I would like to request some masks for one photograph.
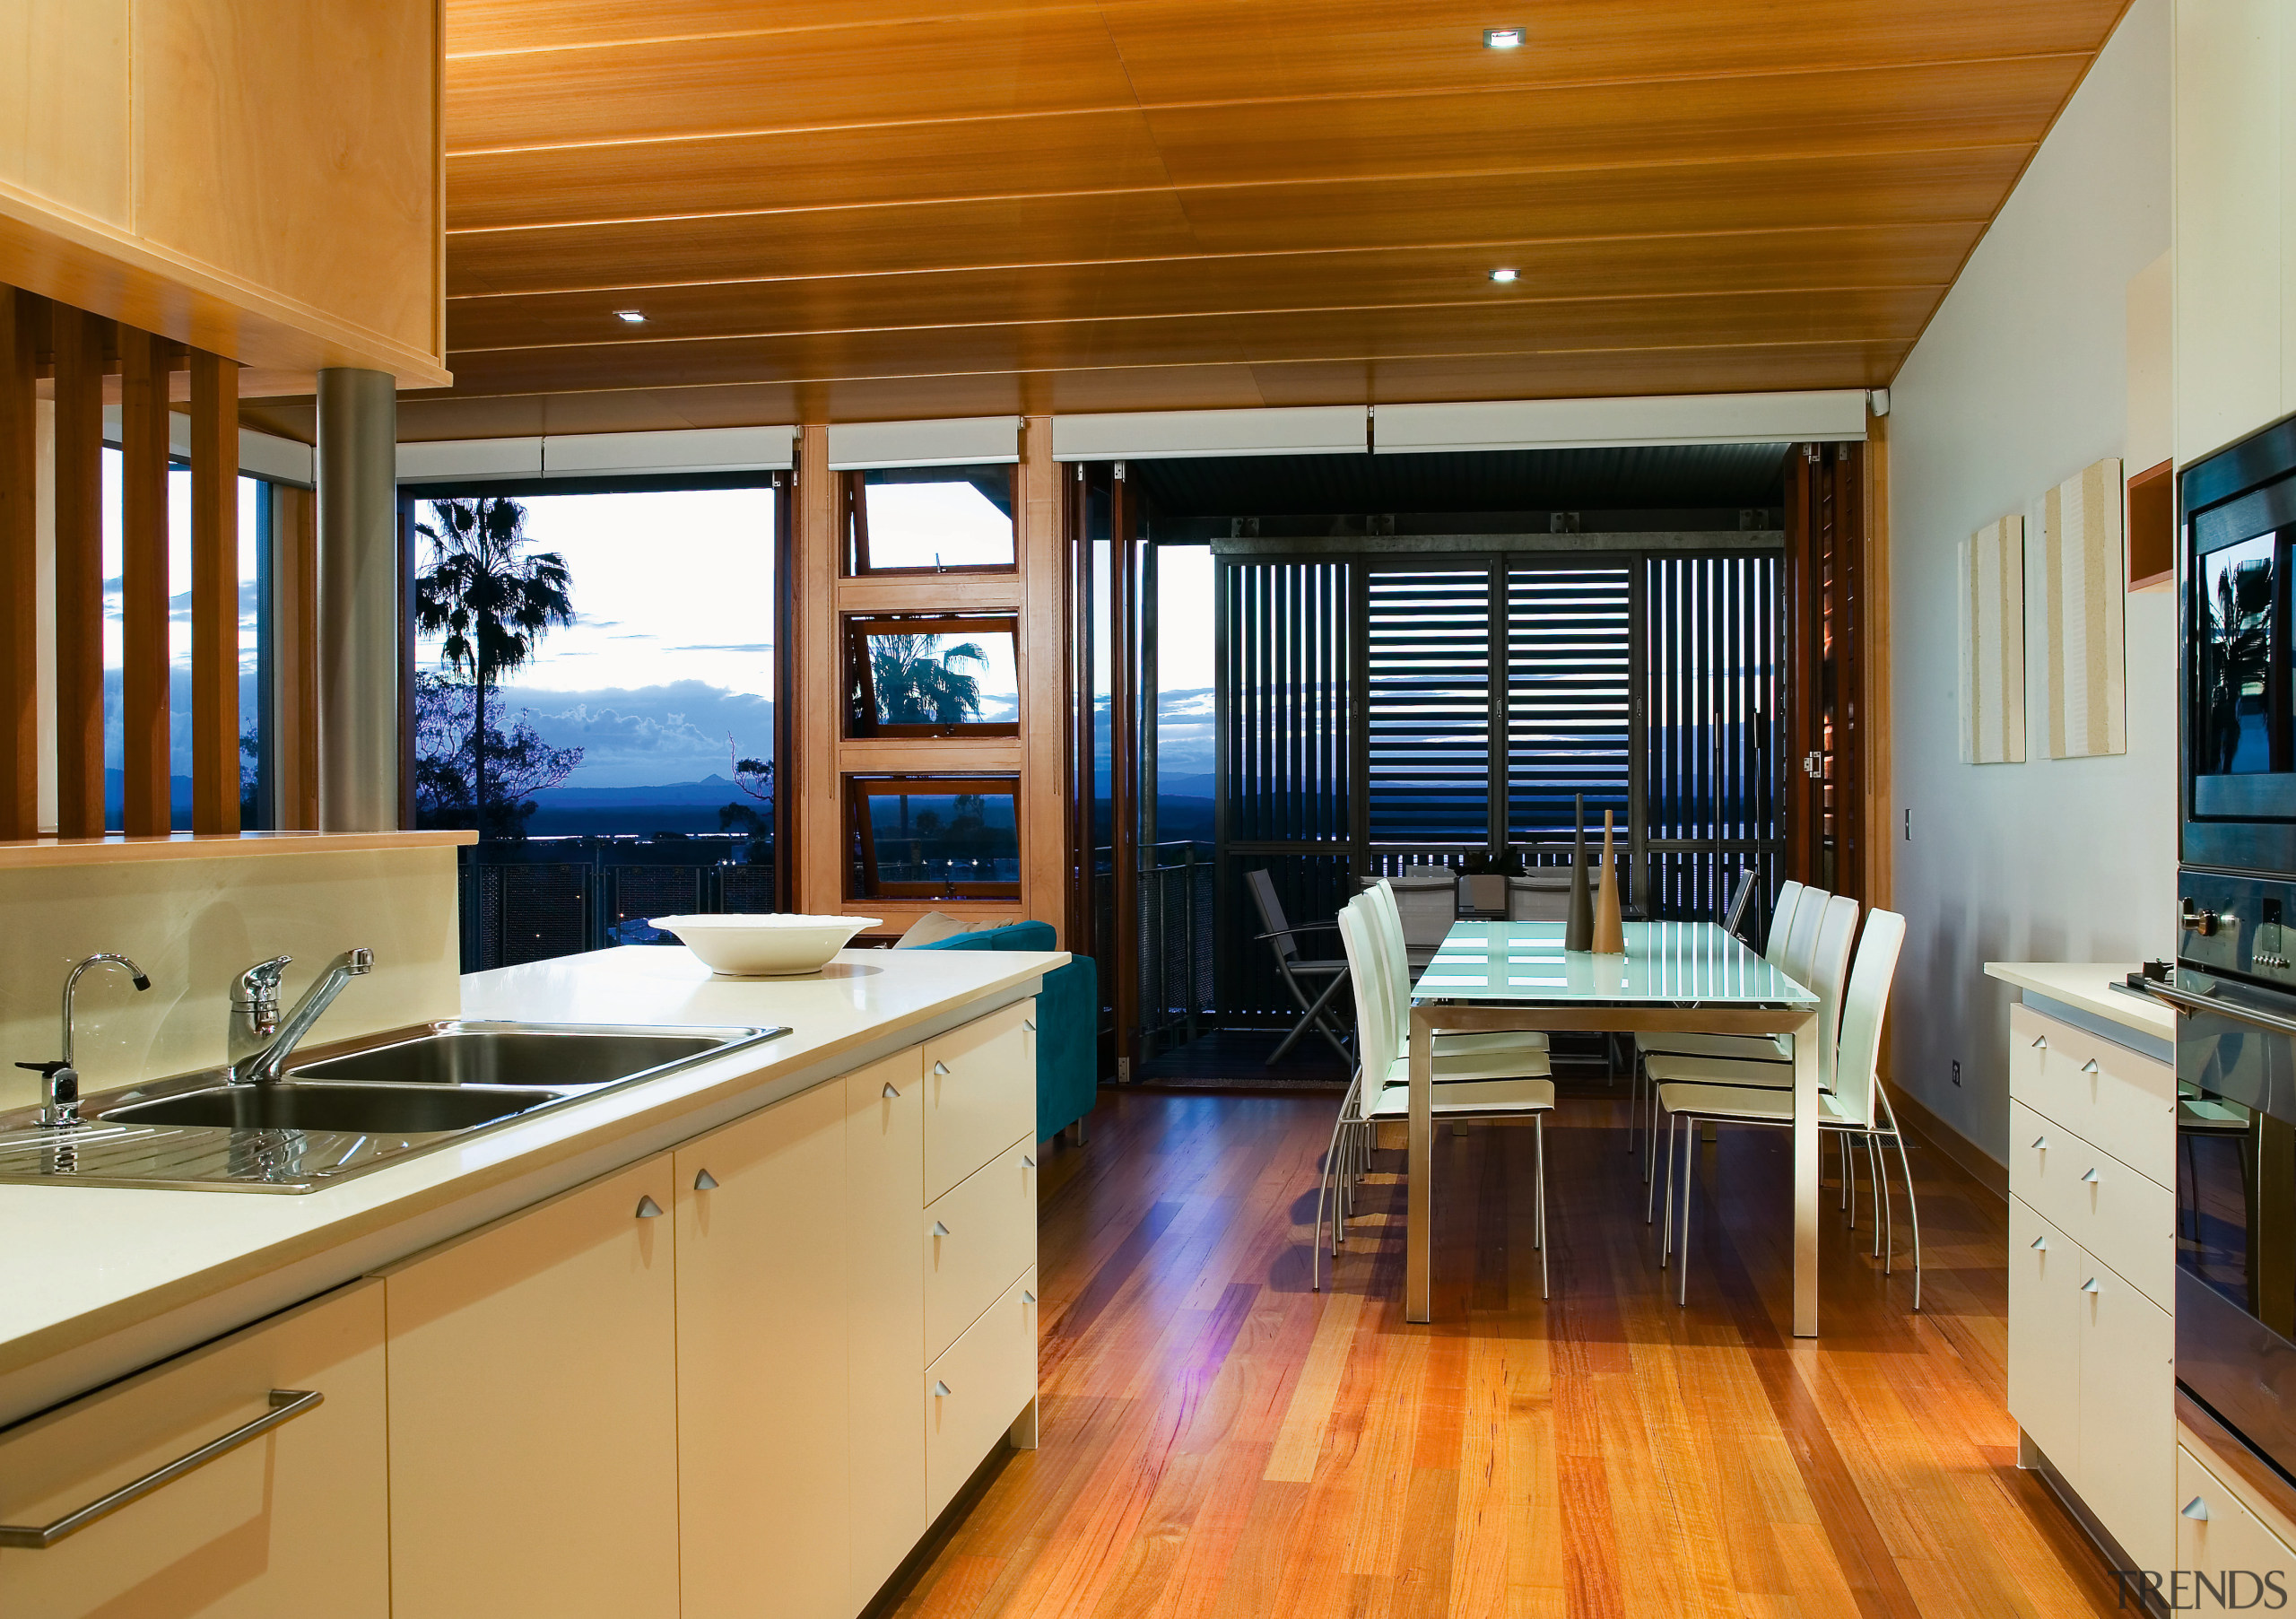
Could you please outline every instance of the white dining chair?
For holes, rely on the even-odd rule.
[[[1818,1065],[1820,1090],[1831,1091],[1841,1011],[1858,924],[1858,902],[1846,896],[1826,895],[1821,910],[1816,943],[1800,981],[1820,997]],[[1793,1047],[1791,1036],[1746,1038],[1742,1056],[1684,1052],[1653,1052],[1645,1058],[1645,1070],[1654,1084],[1672,1081],[1747,1085],[1755,1087],[1791,1090]],[[1842,1204],[1855,1227],[1855,1169],[1845,1143],[1842,1165]],[[1805,904],[1816,891],[1805,890]]]
[[[1658,1112],[1643,1062],[1650,1053],[1669,1052],[1730,1058],[1757,1058],[1769,1051],[1781,1052],[1783,1060],[1791,1061],[1791,1037],[1712,1033],[1695,1031],[1652,1031],[1636,1035],[1636,1063],[1630,1101],[1629,1153],[1647,1144],[1653,1151],[1645,1154],[1644,1179],[1655,1185],[1654,1158]],[[1780,885],[1763,952],[1764,960],[1798,983],[1807,981],[1796,969],[1796,927],[1805,909],[1805,900],[1822,901],[1828,894],[1789,878]],[[1800,936],[1814,948],[1816,928],[1814,917],[1810,932]],[[1648,1102],[1648,1120],[1646,1133],[1642,1110]]]
[[[1918,1208],[1904,1139],[1875,1073],[1882,1030],[1907,927],[1901,915],[1878,909],[1868,914],[1843,1000],[1833,1070],[1834,1089],[1819,1096],[1821,1129],[1845,1137],[1862,1137],[1878,1163],[1878,1147],[1895,1145],[1903,1174],[1912,1231],[1915,1277],[1913,1309],[1920,1309],[1921,1262]],[[1676,1081],[1657,1085],[1658,1105],[1668,1117],[1667,1223],[1662,1244],[1662,1266],[1674,1245],[1674,1144],[1677,1134],[1684,1134],[1680,1202],[1682,1215],[1678,1302],[1686,1304],[1691,1181],[1696,1158],[1694,1132],[1702,1122],[1792,1127],[1794,1101],[1790,1091],[1746,1085]],[[1892,1274],[1895,1239],[1885,1180],[1877,1180],[1878,1225],[1887,1233],[1883,1274]]]
[[[1377,934],[1368,897],[1359,895],[1339,915],[1359,1023],[1359,1049],[1368,1055],[1352,1076],[1326,1157],[1311,1244],[1311,1286],[1318,1292],[1326,1206],[1334,1212],[1329,1233],[1335,1256],[1345,1239],[1336,1184],[1343,1162],[1342,1136],[1353,1131],[1367,1135],[1378,1123],[1407,1120],[1409,1114],[1409,1057],[1402,1056],[1382,1062],[1379,1056],[1407,1042],[1408,987],[1391,979],[1384,941]],[[1432,1113],[1439,1121],[1529,1122],[1536,1128],[1535,1244],[1542,1255],[1542,1296],[1547,1290],[1543,1118],[1553,1108],[1554,1092],[1544,1051],[1524,1050],[1510,1054],[1463,1054],[1433,1058]]]
[[[1448,1063],[1434,1083],[1448,1084],[1507,1076],[1518,1071],[1514,1058],[1526,1052],[1544,1058],[1549,1039],[1540,1031],[1438,1033],[1433,1042],[1436,1055],[1448,1058],[1478,1058]],[[1396,1056],[1408,1057],[1408,1007],[1413,977],[1394,894],[1387,879],[1373,880],[1358,897],[1381,949],[1386,975],[1381,989],[1390,1012],[1390,1023],[1403,1042]],[[1342,1232],[1352,1213],[1354,1194],[1368,1166],[1370,1126],[1358,1116],[1347,1121],[1335,1135],[1333,1164],[1335,1230]],[[1465,1122],[1456,1122],[1454,1129],[1464,1134]]]

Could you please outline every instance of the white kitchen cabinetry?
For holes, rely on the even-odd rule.
[[[390,1611],[384,1380],[384,1296],[378,1284],[359,1283],[0,1433],[0,1524],[44,1527],[285,1406],[272,1392],[320,1397],[257,1436],[43,1548],[0,1548],[0,1614],[65,1619],[134,1615],[139,1619],[288,1619],[324,1610],[333,1619],[385,1619]]]
[[[563,1619],[674,1619],[679,1613],[678,1399],[672,1158],[665,1152],[518,1214],[384,1272],[388,1332],[392,1610],[401,1619],[497,1619],[517,1614]]]
[[[771,1613],[782,1619],[848,1619],[852,1608],[848,1535],[853,1509],[848,1410],[848,1326],[855,1278],[849,1270],[848,1198],[845,1089],[836,1084],[817,1086],[675,1149],[678,1527],[683,1609],[687,1615]]]
[[[2278,0],[2184,0],[2175,7],[2173,292],[2177,459],[2188,464],[2296,410],[2296,280],[2286,273],[2296,262],[2296,20]]]
[[[2138,1567],[2166,1570],[2174,1553],[2173,1189],[2136,1164],[2173,1175],[2174,1080],[2167,1064],[2022,1005],[2012,1007],[2008,1383],[2010,1408],[2026,1439]]]
[[[915,1048],[849,1075],[843,1080],[848,1182],[846,1234],[851,1278],[850,1360],[847,1414],[852,1485],[850,1612],[857,1613],[891,1575],[927,1528],[924,1491],[926,1406],[916,1371],[925,1337],[925,1261],[916,1232],[924,1171],[923,1051]]]
[[[1035,1092],[1031,1040],[1024,1023],[1034,1019],[1033,1000],[1010,1006],[925,1043],[924,1050],[926,1133],[924,1202],[936,1200],[1014,1140],[1034,1136]]]
[[[926,1506],[928,1518],[936,1517],[949,1504],[983,1458],[989,1454],[1035,1396],[1038,1314],[1036,1273],[1033,1265],[926,1371],[924,1380],[928,1399]]]
[[[2273,1611],[2296,1600],[2296,1555],[2279,1529],[2267,1524],[2262,1515],[2270,1512],[2249,1491],[2235,1485],[2207,1458],[2205,1441],[2196,1437],[2190,1445],[2179,1443],[2177,1452],[2176,1569],[2206,1583],[2207,1591],[2188,1590],[2182,1606],[2228,1611]]]

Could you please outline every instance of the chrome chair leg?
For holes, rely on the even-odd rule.
[[[1687,1121],[1682,1189],[1682,1247],[1678,1269],[1678,1306],[1686,1307],[1690,1233],[1692,1186],[1696,1153],[1697,1122],[1694,1119]]]
[[[1856,1160],[1848,1137],[1845,1134],[1840,1138],[1841,1168],[1844,1182],[1844,1205],[1847,1211],[1847,1229],[1854,1232],[1857,1228],[1857,1207],[1856,1190]]]
[[[1670,1117],[1667,1120],[1667,1149],[1664,1178],[1653,1174],[1647,1194],[1646,1224],[1651,1223],[1655,1213],[1657,1194],[1660,1179],[1664,1179],[1666,1193],[1665,1219],[1662,1232],[1662,1269],[1671,1250],[1674,1203],[1673,1179],[1676,1121]]]
[[[1335,1121],[1320,1180],[1315,1223],[1311,1236],[1311,1291],[1320,1292],[1320,1266],[1325,1229],[1325,1210],[1327,1195],[1331,1200],[1333,1214],[1332,1237],[1335,1258],[1343,1236],[1342,1217],[1334,1183],[1345,1127],[1361,1083],[1360,1069],[1352,1078]]]
[[[1535,1185],[1537,1204],[1535,1219],[1536,1246],[1540,1253],[1542,1268],[1542,1300],[1550,1298],[1549,1259],[1546,1238],[1546,1180],[1544,1160],[1544,1115],[1535,1115]]]
[[[1904,1135],[1894,1118],[1893,1111],[1883,1094],[1882,1107],[1889,1119],[1891,1133],[1895,1138],[1908,1193],[1909,1214],[1912,1237],[1915,1270],[1914,1310],[1918,1313],[1920,1308],[1922,1268],[1918,1210]]]
[[[1889,1217],[1889,1206],[1886,1185],[1881,1175],[1881,1161],[1875,1136],[1869,1131],[1865,1137],[1869,1177],[1873,1184],[1875,1206],[1870,1220],[1874,1233],[1874,1257],[1882,1257],[1883,1234]]]

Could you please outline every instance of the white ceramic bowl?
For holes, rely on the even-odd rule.
[[[648,918],[648,925],[674,935],[718,975],[733,977],[782,977],[816,973],[857,933],[878,923],[879,918],[780,914],[720,914],[674,916]]]

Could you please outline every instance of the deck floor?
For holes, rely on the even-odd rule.
[[[1915,1152],[1926,1238],[1925,1311],[1910,1313],[1910,1269],[1885,1280],[1859,1233],[1824,1223],[1822,1338],[1790,1338],[1786,1133],[1742,1129],[1701,1150],[1688,1310],[1661,1270],[1616,1106],[1600,1094],[1567,1096],[1548,1133],[1554,1298],[1540,1301],[1527,1130],[1438,1133],[1436,1324],[1403,1323],[1399,1175],[1375,1174],[1333,1287],[1309,1292],[1307,1245],[1332,1097],[1103,1092],[1090,1145],[1048,1160],[1041,1206],[1042,1449],[993,1462],[878,1611],[921,1619],[967,1616],[1677,1615],[2055,1615],[2115,1612],[2115,1587],[2101,1561],[2035,1478],[2015,1468],[2015,1429],[2004,1406],[2005,1210],[1936,1152]]]

